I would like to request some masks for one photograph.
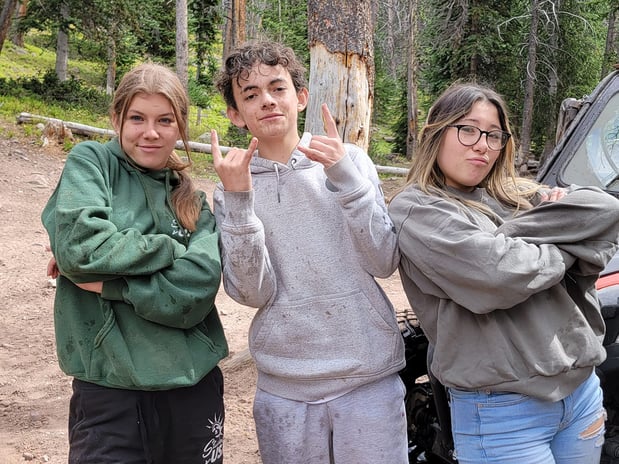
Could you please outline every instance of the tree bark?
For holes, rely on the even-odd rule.
[[[528,43],[528,54],[525,81],[525,86],[522,121],[521,136],[521,148],[516,160],[516,166],[522,174],[526,169],[526,165],[530,152],[534,99],[534,92],[536,76],[537,48],[539,16],[539,0],[531,0],[531,22]]]
[[[2,51],[3,45],[6,38],[8,34],[10,27],[12,18],[17,4],[17,0],[4,0],[3,8],[0,13],[0,52]]]
[[[61,81],[67,80],[67,72],[69,48],[68,25],[70,16],[69,5],[65,2],[60,3],[60,24],[58,30],[56,50],[56,57],[55,70],[57,78]]]
[[[108,40],[107,54],[107,58],[106,83],[106,94],[111,96],[114,92],[115,87],[116,71],[116,62],[117,54],[116,41],[115,37],[117,32],[116,24],[113,28],[112,27],[113,32]]]
[[[176,72],[184,87],[188,90],[188,65],[189,61],[188,54],[188,23],[187,0],[176,0]]]
[[[13,26],[13,31],[11,34],[11,42],[16,46],[22,48],[24,47],[24,32],[19,30],[18,26],[20,22],[27,14],[28,0],[21,0],[16,10]]]
[[[617,57],[617,46],[616,25],[617,17],[616,19],[617,7],[611,5],[608,16],[608,26],[606,39],[604,56],[600,78],[603,79],[612,69],[613,62]]]
[[[225,20],[223,47],[223,59],[225,59],[236,46],[246,40],[246,0],[228,0],[227,12]]]
[[[407,51],[408,55],[407,66],[407,105],[408,121],[406,145],[406,158],[411,160],[416,150],[418,141],[417,135],[419,126],[418,117],[417,82],[418,63],[417,56],[417,34],[419,30],[418,17],[418,4],[417,0],[409,0],[409,7],[410,18],[409,25],[409,41]]]
[[[367,151],[369,144],[370,125],[374,94],[374,58],[373,37],[374,17],[373,2],[368,0],[349,0],[337,2],[326,0],[308,0],[308,32],[310,48],[310,78],[309,87],[310,95],[305,124],[305,130],[315,134],[324,134],[321,112],[322,102],[327,104],[336,121],[339,133],[343,141],[356,144]]]
[[[549,63],[548,70],[548,90],[547,94],[551,105],[552,114],[558,114],[559,104],[557,104],[558,85],[559,81],[557,69],[557,51],[559,47],[559,37],[560,25],[556,23],[556,27],[550,28],[549,46],[549,55],[548,59]],[[555,147],[555,136],[557,129],[557,119],[551,116],[545,128],[545,143],[541,154],[540,159],[545,159]],[[561,12],[562,4],[562,0],[555,0],[554,9]]]

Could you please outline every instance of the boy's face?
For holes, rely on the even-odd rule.
[[[298,136],[297,121],[299,112],[306,108],[308,97],[308,92],[305,88],[297,92],[294,87],[289,72],[280,65],[271,66],[260,63],[253,66],[248,78],[233,81],[233,93],[238,109],[228,108],[227,113],[232,123],[239,127],[246,127],[252,135],[259,139],[278,138],[286,138],[292,135]]]

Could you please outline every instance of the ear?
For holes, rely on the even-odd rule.
[[[308,102],[309,97],[309,93],[308,89],[304,87],[305,88],[303,88],[297,92],[298,104],[298,111],[301,112],[306,109]]]
[[[116,134],[119,134],[120,133],[121,125],[120,123],[118,114],[114,113],[111,118],[111,122]]]
[[[240,128],[245,128],[246,126],[244,119],[239,112],[239,111],[231,107],[227,107],[226,113],[231,122],[236,126]]]

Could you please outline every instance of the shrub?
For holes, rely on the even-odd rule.
[[[69,79],[65,81],[60,81],[53,70],[49,70],[44,73],[42,77],[23,77],[15,79],[0,79],[0,95],[17,97],[25,95],[36,96],[46,102],[51,103],[57,103],[62,106],[73,107],[79,106],[88,108],[93,112],[106,114],[109,103],[109,97],[103,92],[87,86],[78,79],[73,76]]]

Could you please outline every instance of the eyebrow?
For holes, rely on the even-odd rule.
[[[469,118],[465,117],[459,121],[460,124],[471,125],[479,124],[479,120],[473,118]],[[499,125],[491,124],[491,128],[497,128],[492,130],[503,130],[500,124]]]
[[[251,84],[241,88],[241,93],[245,93],[253,90],[259,88],[259,86]],[[276,78],[272,80],[268,83],[268,87],[278,84],[282,83],[286,83],[286,79],[282,78]]]
[[[144,116],[146,113],[140,111],[135,109],[130,108],[127,110],[127,114],[133,113],[141,116]],[[168,113],[163,113],[156,116],[158,118],[165,117],[163,116],[171,117],[175,117],[174,113],[172,112],[166,112]]]

